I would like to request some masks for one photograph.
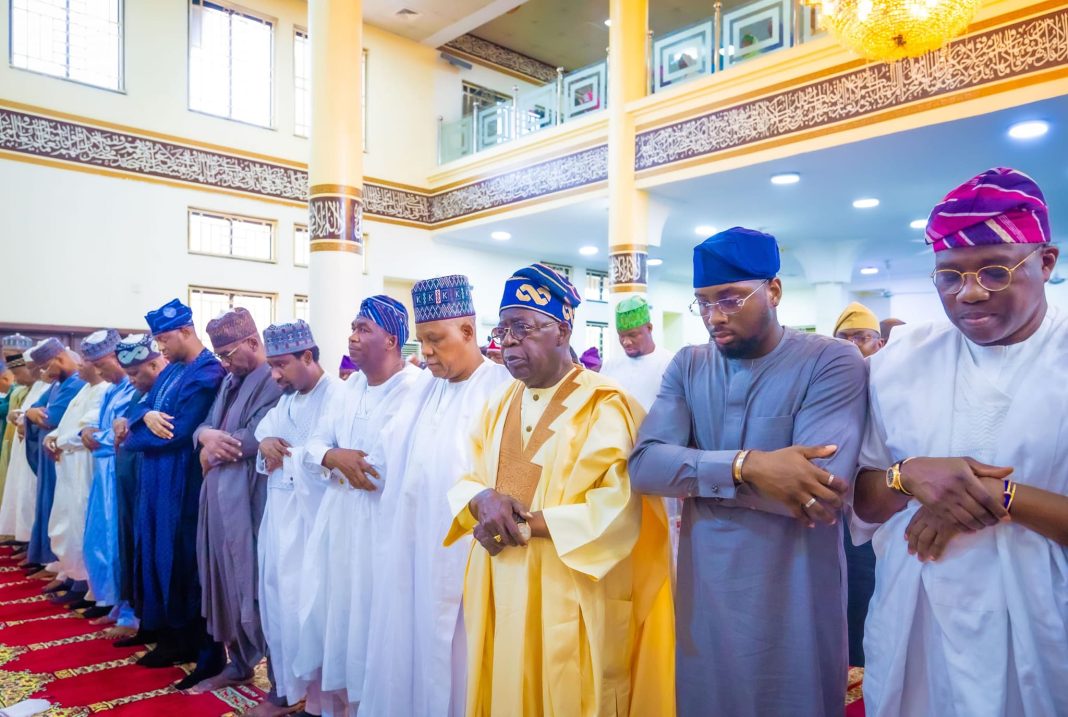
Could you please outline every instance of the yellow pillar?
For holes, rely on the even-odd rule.
[[[636,188],[635,175],[635,127],[633,118],[626,110],[627,104],[646,95],[647,63],[648,0],[610,0],[609,54],[608,59],[608,104],[609,120],[608,149],[610,290],[614,304],[625,295],[645,292],[647,287],[648,201],[646,193]]]
[[[310,296],[311,324],[325,365],[333,367],[347,351],[347,338],[361,298],[363,279],[362,190],[363,180],[363,117],[361,109],[362,17],[362,0],[308,0],[308,17],[311,58],[311,118],[309,172]]]

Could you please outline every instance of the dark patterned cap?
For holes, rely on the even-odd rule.
[[[467,277],[462,275],[451,275],[419,281],[412,287],[412,294],[415,324],[442,320],[474,316],[475,312],[472,297],[472,288]]]
[[[302,320],[299,319],[291,323],[279,324],[272,324],[264,330],[263,337],[267,358],[296,353],[315,348],[316,344],[309,325]]]
[[[221,348],[254,336],[258,336],[258,330],[254,321],[248,310],[242,307],[237,307],[220,315],[208,323],[206,329],[214,350],[218,351]]]
[[[120,335],[116,329],[100,329],[82,340],[80,344],[80,352],[87,361],[96,361],[114,352],[120,340]]]

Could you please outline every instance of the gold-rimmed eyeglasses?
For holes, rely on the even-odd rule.
[[[940,269],[932,272],[931,277],[936,288],[941,294],[955,295],[964,289],[967,276],[975,276],[979,286],[989,292],[997,292],[1005,290],[1011,285],[1014,272],[1033,256],[1041,252],[1043,248],[1039,248],[1029,254],[1011,268],[1001,265],[991,265],[985,266],[974,272],[962,272],[952,269]]]

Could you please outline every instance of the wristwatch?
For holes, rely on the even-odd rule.
[[[901,468],[912,458],[908,458],[891,465],[886,471],[886,483],[887,487],[908,496],[914,495],[902,486],[902,477]]]

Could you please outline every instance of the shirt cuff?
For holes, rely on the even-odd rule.
[[[736,489],[732,474],[732,466],[738,451],[706,451],[699,457],[697,467],[697,497],[719,499],[731,499],[735,497]]]

